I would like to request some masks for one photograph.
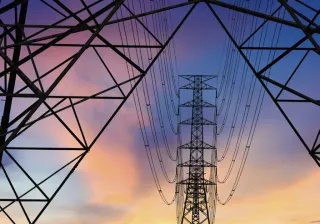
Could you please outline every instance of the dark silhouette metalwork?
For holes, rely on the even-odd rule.
[[[197,5],[206,4],[235,47],[289,124],[314,161],[320,166],[320,129],[312,145],[308,144],[283,107],[283,103],[320,105],[320,100],[303,93],[288,85],[307,56],[311,54],[320,54],[320,48],[317,40],[314,36],[320,34],[320,28],[316,21],[320,13],[320,10],[309,4],[297,0],[295,5],[291,2],[283,0],[274,1],[280,6],[270,14],[254,10],[252,6],[244,7],[238,2],[230,4],[224,1],[212,0],[191,0],[180,3],[167,3],[165,7],[159,7],[154,9],[148,8],[138,12],[133,10],[125,0],[106,1],[98,0],[88,5],[83,1],[79,2],[82,6],[77,10],[72,9],[66,4],[59,0],[53,0],[55,6],[44,0],[39,1],[62,18],[54,23],[40,24],[27,22],[31,1],[25,0],[15,0],[0,6],[0,56],[2,61],[0,95],[4,99],[0,133],[0,166],[14,194],[14,198],[0,198],[0,202],[8,202],[8,204],[0,207],[0,212],[4,213],[7,218],[14,223],[14,219],[4,211],[14,204],[18,202],[29,223],[36,223],[42,214],[65,183],[90,150],[124,104],[135,90]],[[103,90],[91,95],[58,95],[54,91],[88,49],[94,51],[105,68],[105,72],[113,81],[113,85],[107,87]],[[41,181],[36,182],[24,167],[15,158],[12,152],[18,151],[79,151],[79,155]],[[80,146],[76,147],[56,147],[47,145],[39,146],[26,146],[19,142],[19,137],[25,133],[29,133],[31,128],[49,118],[55,118],[57,123],[61,124]],[[117,106],[101,129],[94,137],[92,141],[88,142],[79,118],[77,106],[91,100],[99,100],[118,101]],[[304,36],[291,46],[251,46],[245,45],[270,21],[302,32]],[[101,34],[103,28],[116,24],[122,24],[132,20],[137,21],[148,35],[152,36],[156,44],[112,44],[108,37]],[[189,6],[188,11],[165,42],[161,42],[149,26],[142,18],[170,10]],[[226,9],[260,19],[262,23],[240,44],[217,11],[221,9]],[[291,52],[306,52],[288,79],[282,83],[264,74]],[[116,74],[111,73],[106,62],[99,53],[98,48],[108,48],[125,62],[137,74],[125,80],[119,81]],[[35,59],[52,48],[67,47],[77,49],[74,54],[41,74]],[[11,179],[4,162],[5,157],[15,164],[24,175],[34,186],[22,194],[16,191],[15,184]],[[256,68],[245,52],[257,50],[276,50],[282,53],[262,68]],[[71,169],[51,196],[42,190],[41,185],[67,167]],[[156,53],[146,59],[147,63],[142,66],[130,58],[124,49],[137,49],[155,49]],[[24,207],[23,202],[40,202],[45,204],[37,215],[32,219],[28,215]],[[75,134],[74,128],[69,126],[60,115],[63,111],[72,111],[77,127],[80,131],[80,135]],[[204,192],[204,188],[197,185],[200,179],[195,180],[196,171],[193,177],[185,182],[189,188],[188,197],[197,192]],[[16,99],[30,100],[28,106],[17,113],[13,113],[12,109]],[[90,35],[80,43],[74,43],[64,42],[67,38],[83,32]],[[43,86],[43,79],[58,71],[57,75],[49,86]],[[36,189],[41,193],[42,199],[36,198],[30,199],[25,196]],[[35,78],[26,73],[22,67],[27,64],[31,65],[35,73]],[[290,15],[290,19],[281,17],[278,12],[282,8]],[[276,94],[272,93],[270,86],[278,87],[280,91]],[[288,93],[297,98],[280,98],[284,93]],[[307,9],[311,11],[313,16],[303,14],[301,9]],[[200,125],[212,125],[212,122],[203,119]],[[199,220],[198,211],[190,209],[195,213],[193,220]],[[120,9],[126,10],[126,14],[116,16]],[[110,93],[115,90],[119,90],[119,95],[115,96]],[[89,15],[85,19],[81,15],[84,11]],[[74,25],[64,23],[71,18]],[[40,142],[36,135],[32,141],[36,143]],[[193,119],[183,122],[187,124],[193,124]],[[194,201],[200,206],[204,199]],[[101,3],[106,3],[98,9],[94,8]],[[199,143],[204,148],[213,146]],[[203,102],[202,107],[211,106]],[[191,208],[188,201],[186,211]],[[183,106],[193,105],[190,101]],[[49,100],[59,100],[52,104]],[[198,188],[191,188],[196,183]],[[307,42],[310,46],[302,46]],[[10,18],[4,19],[10,13]],[[36,31],[30,34],[30,29]],[[99,39],[99,44],[93,41]],[[188,144],[184,147],[193,147]]]
[[[184,144],[179,147],[183,150],[188,150],[189,154],[189,160],[178,165],[178,167],[187,167],[188,171],[188,178],[182,180],[177,183],[179,185],[186,185],[186,193],[183,211],[181,215],[181,224],[186,223],[198,224],[203,223],[211,223],[208,206],[208,186],[212,185],[216,185],[216,183],[210,180],[205,178],[205,168],[211,168],[216,166],[215,163],[212,163],[205,160],[204,155],[204,150],[216,150],[216,148],[208,143],[204,142],[204,126],[208,126],[216,125],[215,120],[211,121],[205,118],[203,114],[203,108],[207,107],[216,109],[214,105],[203,100],[203,91],[208,90],[216,90],[215,88],[207,83],[205,83],[211,79],[216,78],[216,76],[192,75],[179,76],[189,81],[189,84],[183,86],[179,89],[184,89],[193,91],[193,97],[192,101],[180,105],[180,107],[192,107],[192,118],[183,121],[179,124],[186,125],[191,125],[191,137],[190,142]]]

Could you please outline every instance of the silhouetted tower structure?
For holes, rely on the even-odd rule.
[[[87,154],[91,150],[126,102],[143,83],[146,76],[159,76],[155,64],[159,64],[159,72],[169,76],[170,70],[165,68],[171,56],[168,49],[177,33],[197,7],[206,5],[230,41],[230,54],[240,54],[248,69],[262,86],[315,162],[320,166],[320,130],[317,126],[314,136],[309,128],[300,130],[299,125],[302,119],[310,116],[299,116],[296,123],[291,115],[292,107],[287,104],[305,107],[320,106],[320,101],[314,93],[317,93],[317,85],[308,85],[308,91],[302,92],[300,86],[291,83],[295,80],[304,81],[306,72],[298,72],[300,65],[306,64],[309,57],[319,57],[320,44],[316,36],[320,34],[318,19],[320,15],[320,11],[316,1],[310,2],[278,0],[260,1],[264,4],[254,4],[250,1],[235,1],[231,3],[220,0],[196,0],[174,1],[142,1],[142,7],[137,7],[140,1],[111,0],[79,1],[32,1],[26,0],[0,1],[0,139],[0,174],[6,182],[6,187],[1,183],[2,192],[10,192],[12,195],[0,195],[0,215],[6,216],[10,223],[17,223],[20,215],[9,216],[6,210],[12,206],[19,204],[29,223],[37,223],[40,217]],[[192,215],[192,223],[213,223],[214,209],[209,209],[211,214],[208,219],[208,206],[204,205],[205,200],[214,205],[215,197],[215,159],[209,163],[203,161],[203,149],[211,149],[215,153],[214,147],[200,141],[203,137],[203,125],[214,125],[202,118],[203,107],[215,107],[202,100],[202,90],[214,90],[206,83],[210,76],[184,76],[190,83],[182,89],[193,89],[195,101],[184,103],[181,107],[192,107],[194,117],[184,123],[192,126],[191,142],[179,147],[190,151],[190,160],[184,163],[179,161],[179,166],[186,167],[190,170],[188,179],[179,179],[180,186],[187,189],[178,192],[186,197],[182,222],[188,223],[188,217]],[[81,113],[96,112],[96,108],[84,104],[100,101],[99,106],[106,104],[109,112],[103,115],[104,119],[96,132],[91,131],[91,119]],[[37,181],[34,175],[46,170],[42,166],[50,166],[37,157],[46,152],[51,153],[42,158],[52,158],[57,157],[60,163],[55,169],[43,175],[43,179]],[[295,64],[294,68],[281,71],[281,80],[278,75],[273,76],[274,68],[281,68],[288,63],[282,60],[293,54],[297,54],[298,58],[302,51],[306,53]],[[80,66],[83,62],[90,73],[82,76],[98,83],[93,88],[83,88],[79,79],[71,79],[87,71]],[[16,171],[17,166],[23,178],[33,184],[26,189],[21,179],[14,181],[11,177],[11,173]],[[28,215],[35,209],[24,209],[25,204],[37,204],[43,206],[37,215]],[[41,133],[46,137],[69,137],[72,141],[46,141],[37,133]],[[202,175],[206,167],[211,167],[213,176],[207,182]],[[179,10],[172,22],[165,11]],[[119,69],[127,67],[127,77],[119,74]],[[289,40],[275,36],[292,33]],[[67,164],[61,157],[60,153],[69,155],[62,158],[70,158]],[[57,185],[52,193],[54,187],[47,183],[53,180]],[[53,178],[59,175],[66,175],[59,181]],[[23,153],[23,159],[15,158],[19,153]],[[194,123],[197,116],[203,124]],[[83,85],[87,87],[87,79],[83,79]],[[213,23],[208,29],[217,28]],[[59,125],[59,132],[52,126]],[[48,191],[43,185],[50,185]],[[211,191],[211,197],[204,196]],[[181,211],[184,204],[178,204]],[[221,72],[227,76],[231,72]],[[108,27],[113,30],[110,36]],[[257,64],[257,58],[263,59]],[[32,165],[33,169],[28,169],[28,165]],[[118,26],[118,31],[111,26]],[[272,40],[264,43],[263,39]],[[58,57],[52,52],[59,52]],[[227,67],[229,60],[225,60]]]
[[[197,224],[210,223],[208,207],[208,186],[217,184],[216,183],[205,178],[205,168],[210,168],[216,166],[209,162],[205,161],[204,156],[204,150],[215,150],[215,147],[204,142],[204,125],[215,125],[215,122],[204,118],[203,113],[203,107],[215,107],[214,105],[203,100],[203,90],[215,90],[215,88],[205,82],[213,78],[216,76],[193,75],[183,75],[182,78],[186,79],[191,82],[181,87],[180,89],[193,90],[193,100],[179,106],[184,107],[192,107],[192,118],[182,121],[181,124],[186,125],[191,125],[191,141],[180,146],[181,149],[190,151],[189,160],[178,165],[181,167],[188,167],[188,178],[180,181],[178,184],[186,185],[185,199],[183,211],[181,219],[181,224],[188,223]]]

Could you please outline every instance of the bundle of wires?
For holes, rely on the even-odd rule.
[[[225,206],[232,198],[237,188],[247,160],[263,103],[265,92],[261,86],[256,85],[257,80],[250,70],[248,64],[244,62],[240,53],[226,34],[224,46],[224,53],[219,71],[219,83],[216,96],[217,107],[214,113],[214,117],[218,125],[213,128],[213,144],[221,153],[213,149],[210,162],[216,166],[210,168],[210,180],[217,184],[207,188],[210,223],[214,223],[217,202]],[[164,179],[170,184],[177,183],[183,179],[183,168],[176,166],[182,163],[182,152],[178,145],[182,145],[180,128],[178,124],[181,118],[179,107],[180,99],[178,69],[174,39],[161,54],[142,81],[141,85],[133,93],[133,99],[146,153],[155,184],[160,196],[165,203],[169,205],[176,201],[177,220],[180,224],[183,216],[184,203],[186,190],[185,185],[176,185],[173,197],[169,200],[165,197],[156,164],[160,166]],[[167,40],[172,30],[171,10],[156,13],[146,17],[141,17],[140,21],[136,19],[125,22],[117,23],[122,45],[129,45],[130,40],[136,45],[146,44],[151,46],[153,42],[163,43]],[[282,27],[280,23],[270,27],[268,22],[259,23],[259,19],[236,11],[228,10],[228,22],[229,31],[237,43],[244,43],[248,46],[264,46],[271,34],[271,47],[277,46]],[[121,17],[128,12],[134,14],[166,7],[171,4],[167,0],[151,1],[147,4],[141,0],[136,1],[128,0],[128,4],[120,8],[116,16]],[[274,10],[274,1],[263,2],[262,0],[256,0],[252,5],[248,1],[234,0],[232,4],[268,14],[275,13],[279,17],[284,17],[285,10],[280,7]],[[139,48],[123,48],[123,53],[133,60],[142,68],[146,68],[151,61],[159,51],[149,48],[144,51]],[[267,52],[267,62],[273,61],[275,54],[275,50],[258,50],[254,52],[249,50],[244,55],[253,63],[255,68],[260,68]],[[239,156],[240,148],[245,144],[239,167],[231,189],[226,198],[222,200],[218,190],[219,186],[225,183],[229,180]],[[227,173],[221,178],[217,171],[217,167],[227,158],[234,147]],[[217,136],[222,136],[227,129],[227,125],[231,122],[225,146],[218,145]],[[176,165],[174,176],[170,177],[165,161],[167,159]],[[126,67],[129,78],[135,77],[135,69],[127,62]],[[168,136],[176,136],[177,144],[172,151]],[[153,35],[147,30],[140,27],[141,23],[151,31]],[[264,75],[269,78],[271,72],[271,68]],[[246,136],[246,143],[242,144],[244,136]],[[232,139],[236,139],[236,144],[232,144]],[[135,81],[130,83],[133,87]]]
[[[221,200],[218,190],[216,193],[215,198],[220,204],[225,205],[231,200],[236,190],[245,166],[255,132],[265,94],[263,87],[256,85],[257,80],[255,76],[251,73],[251,79],[247,80],[251,71],[247,63],[243,62],[243,68],[241,73],[239,70],[241,56],[230,41],[226,41],[225,48],[224,64],[220,72],[220,84],[217,96],[218,100],[222,97],[217,114],[219,123],[221,124],[217,131],[218,135],[222,135],[226,124],[228,120],[231,106],[233,104],[234,108],[231,125],[225,147],[217,146],[218,149],[222,151],[221,155],[216,158],[218,163],[224,161],[230,151],[232,139],[236,139],[231,161],[223,178],[216,172],[216,179],[218,184],[223,184],[227,182],[230,177],[239,155],[239,151],[244,137],[244,133],[248,130],[247,138],[238,170],[234,182],[230,191],[225,200]],[[260,47],[266,45],[267,39],[271,37],[271,47],[277,46],[282,27],[281,23],[270,26],[268,22],[263,22],[259,24],[258,17],[253,17],[250,19],[247,15],[236,12],[232,12],[229,16],[229,22],[231,27],[230,31],[237,43],[245,43],[249,46],[258,45]],[[253,4],[249,4],[249,2],[237,1],[234,4],[244,7],[248,7],[252,6],[253,10],[262,12],[267,14],[276,13],[278,17],[284,17],[285,10],[278,7],[273,13],[274,1],[265,2],[258,0]],[[275,58],[275,50],[258,50],[254,53],[250,50],[244,53],[250,61],[254,61],[254,68],[261,68],[262,60],[266,60],[267,64]],[[234,94],[237,74],[241,74],[239,88],[236,97]],[[237,121],[241,112],[240,108],[243,104],[244,108],[240,117],[242,117],[241,122]],[[271,73],[271,68],[264,75],[269,77]],[[251,37],[244,40],[245,36]],[[250,27],[245,26],[250,23]],[[253,96],[258,96],[255,100]],[[239,124],[238,133],[236,131]],[[266,59],[264,54],[268,55]],[[247,90],[247,96],[244,95]],[[249,82],[249,87],[246,86]],[[246,99],[245,103],[242,102]]]
[[[176,199],[178,194],[177,188],[173,197],[169,200],[165,197],[157,168],[158,163],[164,178],[168,183],[172,184],[177,183],[179,170],[177,167],[173,177],[170,176],[164,161],[168,159],[176,165],[181,162],[178,151],[170,148],[168,136],[176,136],[179,138],[177,123],[179,115],[178,103],[179,95],[177,85],[178,79],[176,55],[174,41],[171,41],[158,58],[142,81],[141,85],[136,88],[132,94],[143,142],[151,171],[155,184],[160,196],[165,203],[169,205],[173,203]],[[118,23],[118,30],[120,34],[121,44],[125,45],[129,45],[130,41],[137,46],[145,44],[151,46],[155,41],[162,44],[168,40],[171,30],[171,18],[170,11],[153,14],[150,16],[139,19],[135,19],[125,22]],[[135,14],[157,9],[162,8],[168,5],[167,0],[156,1],[152,1],[148,4],[141,0],[136,1],[128,0],[118,11],[116,15],[118,19],[123,17],[127,13]],[[122,51],[130,60],[134,60],[139,67],[145,69],[159,52],[149,48],[143,50],[140,48],[123,48]],[[135,69],[126,62],[126,67],[129,78],[135,77]],[[167,125],[171,128],[167,129],[165,121],[169,121]],[[133,87],[135,80],[129,84]],[[156,157],[153,149],[155,149]]]

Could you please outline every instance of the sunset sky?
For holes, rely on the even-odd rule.
[[[131,96],[123,106],[70,178],[59,192],[37,223],[44,224],[60,223],[65,224],[138,224],[142,223],[163,224],[176,224],[176,211],[175,204],[168,206],[163,203],[155,186],[143,142],[133,97]],[[238,187],[232,200],[225,206],[217,205],[216,224],[297,224],[320,223],[320,212],[318,202],[320,198],[320,170],[301,143],[270,97],[266,95],[264,100],[249,156]],[[225,33],[205,4],[199,4],[175,36],[174,41],[177,57],[177,62],[174,75],[178,84],[178,75],[193,74],[220,75],[215,85],[221,84],[221,69],[225,56]],[[88,48],[51,95],[79,95],[88,96],[114,85],[113,81],[106,73],[105,69],[92,48]],[[79,145],[54,116],[42,120],[16,139],[10,146],[41,147],[79,147]],[[9,151],[38,183],[54,171],[81,153],[69,152]],[[96,99],[77,105],[76,109],[89,145],[121,101]],[[312,145],[319,130],[319,107],[304,103],[282,106],[308,143]],[[296,74],[289,86],[317,99],[319,98],[319,55],[311,51],[307,58]],[[77,52],[80,48],[52,47],[34,58],[41,75]],[[63,18],[38,0],[30,0],[26,23],[50,24]],[[128,77],[125,61],[110,49],[96,48],[118,82],[126,81]],[[271,77],[282,81],[289,76],[306,51],[291,52],[287,57],[276,64],[271,72]],[[4,156],[4,165],[15,183],[20,195],[32,187],[32,183],[25,177],[9,157]],[[218,191],[222,201],[227,197],[233,184],[245,148],[249,127],[247,127],[234,171],[227,183],[218,185]],[[224,130],[218,137],[218,154],[220,158],[227,141],[241,76],[237,75],[229,120]],[[287,47],[298,41],[303,35],[302,31],[284,26],[280,36],[278,46]],[[218,176],[223,178],[232,159],[232,154],[236,146],[236,138],[245,105],[243,100],[240,111],[238,126],[226,159],[218,164]],[[114,44],[121,44],[118,28],[114,23],[102,30],[100,34]],[[71,109],[58,114],[80,139],[81,135]],[[51,195],[67,173],[64,171],[43,185],[44,191]],[[169,122],[163,109],[165,127],[171,151],[175,155],[177,144],[176,137],[171,130]],[[0,198],[10,198],[14,197],[1,169],[0,174]],[[191,7],[190,6],[172,10],[171,32]],[[18,114],[37,99],[14,99],[12,114]],[[175,185],[166,183],[157,162],[159,177],[164,194],[170,199],[174,196]],[[90,31],[71,35],[59,43],[84,43],[90,36]],[[7,210],[18,224],[27,222],[17,202]],[[176,164],[165,157],[165,145],[159,142],[170,177],[174,177]],[[37,77],[30,60],[19,68],[33,81]],[[43,80],[44,89],[48,88],[63,69],[65,64]],[[150,91],[152,111],[156,111],[151,85],[152,81],[150,71],[146,78]],[[9,11],[0,17],[5,24],[14,24],[13,13]],[[143,106],[143,116],[148,117],[141,84],[138,88]],[[223,21],[227,21],[229,11],[215,6]],[[35,217],[41,208],[41,204],[29,207],[31,217]],[[81,5],[68,1],[61,1],[75,12]],[[258,94],[261,86],[257,81],[252,105],[256,106]],[[242,74],[245,70],[244,61],[240,58],[240,65],[235,74]],[[159,81],[157,90],[160,94],[161,101],[164,105],[164,92]],[[11,223],[1,211],[0,216],[0,224]],[[32,118],[39,116],[47,109],[42,105]],[[149,60],[146,52],[142,52],[145,69]],[[16,91],[24,86],[22,79],[17,79]],[[27,48],[22,47],[21,59],[29,54]],[[248,72],[245,95],[253,73]],[[107,1],[92,8],[93,13],[106,4]],[[115,89],[109,92],[110,96],[119,96],[119,91]],[[49,99],[45,101],[50,105],[57,103],[58,99]],[[78,22],[71,19],[63,25],[73,25]],[[7,0],[0,2],[0,8],[11,2]],[[39,191],[35,190],[30,196],[40,197]],[[83,19],[89,17],[88,13],[83,13],[78,16]],[[159,68],[155,68],[155,75],[160,80]],[[171,110],[174,126],[178,120]],[[266,47],[270,42],[271,34],[267,34]],[[29,35],[38,30],[29,29],[25,34]],[[57,30],[49,30],[44,35],[54,34]],[[301,47],[311,47],[310,42],[305,42]],[[190,98],[182,95],[181,102],[185,102]],[[312,4],[316,9],[320,8],[320,2]],[[132,41],[132,32],[128,31],[129,41]],[[71,104],[66,101],[58,109]],[[31,51],[35,51],[39,46],[31,46]],[[126,85],[123,91],[128,92],[130,86]],[[254,4],[257,0],[252,0],[245,4]],[[0,202],[1,208],[9,202]],[[304,9],[305,14],[309,16],[311,12]],[[0,100],[0,113],[4,103]],[[151,137],[150,125],[146,128]],[[155,156],[155,146],[150,149]],[[101,22],[105,17],[101,16],[97,21]],[[185,1],[176,0],[171,2],[180,3]],[[156,55],[156,50],[152,49],[152,55]],[[96,38],[93,43],[101,44]],[[219,116],[218,120],[221,124],[223,119]],[[315,38],[320,43],[319,34]],[[29,89],[21,93],[31,93]],[[286,14],[287,20],[293,20]],[[0,70],[4,70],[3,61]],[[253,114],[248,119],[252,122]],[[89,4],[95,1],[84,1]],[[139,74],[135,69],[134,76]],[[179,102],[175,97],[174,104]],[[271,8],[276,8],[276,2]],[[139,60],[133,56],[133,61]],[[319,17],[315,22],[320,22]]]

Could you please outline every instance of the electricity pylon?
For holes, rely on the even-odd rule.
[[[166,36],[156,34],[154,27],[147,23],[148,17],[140,18],[131,1],[119,0],[99,0],[88,3],[84,1],[57,1],[53,4],[45,1],[31,1],[25,0],[0,3],[0,91],[2,116],[0,130],[0,179],[1,183],[0,202],[0,222],[19,223],[36,223],[81,162],[90,151],[124,104],[134,92],[156,61],[165,51],[168,45],[195,7],[193,5]],[[94,131],[90,130],[88,116],[82,112],[89,114],[103,106],[103,115]],[[40,9],[47,18],[53,19],[54,23],[31,24],[29,17],[36,14]],[[41,161],[40,157],[47,158],[60,158],[53,169]],[[86,79],[84,87],[78,86],[83,70],[77,66],[84,66],[90,69],[82,78]],[[138,32],[147,38],[143,43],[133,41]],[[128,70],[124,77],[116,63],[122,63]],[[57,143],[43,138],[41,134],[58,139]],[[98,82],[91,90],[87,80]],[[143,52],[140,57],[134,57],[131,51]],[[135,24],[133,32],[124,23]],[[88,58],[92,60],[93,65],[88,66]],[[152,11],[150,3],[145,10]],[[22,214],[13,216],[12,211]],[[118,35],[115,41],[111,35]],[[108,28],[115,24],[116,29],[112,28]],[[39,15],[38,21],[44,19]],[[113,43],[120,40],[122,43]]]
[[[315,36],[320,34],[320,29],[317,21],[320,11],[316,1],[312,3],[279,0],[261,2],[276,2],[278,7],[270,12],[255,10],[255,4],[248,2],[247,6],[243,6],[244,1],[227,2],[222,0],[190,0],[180,3],[174,1],[164,6],[149,7],[137,12],[128,0],[97,0],[88,5],[83,0],[79,9],[74,8],[73,1],[63,1],[55,0],[53,5],[45,1],[12,0],[0,2],[0,71],[0,97],[4,97],[0,134],[0,163],[4,178],[8,179],[14,195],[8,198],[0,197],[0,214],[8,216],[5,210],[18,204],[28,217],[23,204],[37,201],[45,204],[42,210],[32,219],[27,218],[29,222],[35,223],[73,172],[137,87],[191,13],[199,4],[206,4],[216,19],[254,75],[261,84],[316,163],[320,166],[320,129],[310,143],[304,135],[305,130],[299,130],[289,114],[291,110],[285,109],[284,104],[320,106],[319,99],[308,92],[304,93],[294,86],[290,86],[293,78],[297,77],[297,71],[307,56],[318,56],[320,51],[319,40]],[[70,74],[84,55],[91,51],[97,55],[96,61],[100,62],[110,80],[109,84],[99,91],[89,94],[62,94],[55,91]],[[68,151],[79,152],[71,161],[41,180],[36,181],[13,154],[18,151],[31,156],[34,152],[57,151],[65,153]],[[80,106],[93,101],[117,101],[118,103],[97,134],[89,141],[83,126],[83,121],[79,116]],[[169,37],[161,41],[152,26],[146,22],[146,17],[178,8],[187,8],[188,12]],[[122,29],[132,21],[137,22],[140,28],[150,36],[152,44],[113,43],[105,29],[110,26],[119,24],[123,25]],[[42,145],[41,138],[30,131],[36,126],[41,126],[41,131],[54,133],[50,126],[41,124],[50,119],[67,130],[77,143],[77,147],[68,147],[62,144],[58,146]],[[286,41],[279,46],[257,46],[259,34],[268,24],[277,24],[301,33],[303,37],[291,38],[294,43]],[[237,33],[233,33],[225,18],[221,14],[227,10],[247,16],[253,20],[257,18],[257,24],[244,41],[236,39]],[[271,77],[264,74],[293,52],[306,52],[285,80],[277,80],[277,76]],[[108,62],[101,55],[106,48],[113,53],[112,57],[118,58],[136,73],[129,78],[119,80],[120,75],[110,71]],[[15,192],[15,182],[10,180],[11,176],[6,164],[8,159],[18,167],[28,180],[32,182],[32,186],[23,192]],[[262,67],[255,67],[253,57],[247,57],[247,52],[253,52],[258,50],[265,51],[275,50],[281,53]],[[52,195],[48,195],[42,188],[42,184],[66,167],[71,169]],[[142,66],[129,56],[130,49],[153,49],[157,52],[146,58],[147,63]],[[39,3],[45,5],[57,20],[52,23],[47,20],[50,16],[45,10],[45,19],[39,14],[37,20],[29,20],[30,16],[37,15]],[[59,54],[60,61],[51,60],[52,50],[65,47],[73,50],[72,54]],[[44,69],[39,69],[39,61],[49,56],[50,65]],[[76,124],[71,128],[68,123],[69,119],[61,116],[65,113],[71,113]],[[30,198],[29,193],[38,190],[42,198]],[[23,140],[24,135],[28,135],[30,145],[26,146]],[[278,88],[278,92],[272,92],[272,87]],[[146,5],[150,4],[157,1],[146,1]],[[281,9],[287,15],[282,17]],[[34,71],[26,70],[30,66]],[[33,165],[40,161],[33,160]],[[312,13],[304,13],[307,9]],[[79,37],[82,32],[86,35]],[[243,23],[243,27],[250,23]],[[31,5],[38,3],[37,7]],[[75,44],[73,40],[80,41]],[[22,108],[21,101],[25,103]],[[16,110],[18,104],[20,110]]]
[[[206,107],[214,108],[216,106],[203,100],[203,90],[215,90],[214,87],[205,82],[216,77],[215,76],[193,75],[183,75],[182,78],[186,79],[191,82],[183,86],[179,89],[193,90],[193,100],[183,104],[179,107],[192,107],[192,118],[183,121],[179,124],[187,125],[191,125],[191,138],[189,142],[180,146],[180,149],[185,150],[189,150],[189,160],[178,165],[180,167],[188,167],[188,178],[182,180],[177,184],[182,185],[186,185],[186,193],[181,220],[181,224],[186,223],[198,224],[203,223],[210,223],[210,212],[208,208],[208,186],[216,185],[216,183],[210,180],[205,178],[205,169],[214,167],[216,165],[205,160],[204,155],[204,150],[216,150],[216,148],[208,143],[204,142],[204,126],[210,126],[215,125],[215,119],[211,121],[205,118],[204,119],[203,110]]]

